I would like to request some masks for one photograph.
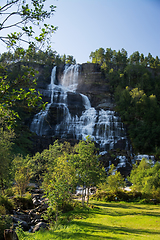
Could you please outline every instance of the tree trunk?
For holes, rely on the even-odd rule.
[[[4,186],[2,176],[1,178],[1,187],[2,193],[4,196]]]
[[[84,208],[85,196],[84,191],[84,187],[83,185],[82,192],[82,205]]]
[[[89,186],[87,189],[87,206],[89,202]]]

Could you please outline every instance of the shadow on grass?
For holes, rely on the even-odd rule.
[[[123,227],[111,226],[107,226],[103,224],[96,223],[91,223],[80,221],[76,221],[72,222],[72,225],[76,224],[77,225],[82,229],[85,230],[85,229],[89,232],[95,233],[102,232],[102,231],[108,233],[120,234],[124,234],[129,235],[127,234],[139,235],[144,234],[148,234],[152,235],[152,234],[156,235],[160,235],[160,231],[156,230],[155,231],[148,229],[139,229]],[[115,239],[117,238],[113,238],[111,239]],[[98,236],[97,234],[96,236]]]
[[[78,219],[74,219],[74,221],[69,222],[66,226],[51,232],[51,238],[47,238],[44,234],[44,238],[40,238],[45,240],[52,239],[63,240],[61,239],[79,240],[83,239],[92,240],[102,240],[106,239],[111,240],[111,239],[116,240],[124,239],[124,236],[130,239],[130,237],[134,238],[134,236],[139,237],[145,236],[150,237],[155,237],[155,239],[160,239],[160,230],[152,229],[141,229],[141,226],[138,225],[138,229],[134,227],[126,227],[114,225],[111,226],[109,223],[104,224],[104,222],[92,223],[92,216],[98,219],[99,215],[121,216],[130,215],[139,215],[159,216],[159,213],[157,214],[158,208],[153,208],[154,212],[151,212],[152,209],[147,209],[147,205],[143,206],[132,205],[121,203],[108,203],[96,202],[93,204],[97,207],[88,210],[86,209],[82,209],[74,213],[75,215],[79,215]],[[91,218],[88,223],[85,219],[87,217]]]
[[[145,207],[140,205],[136,206],[138,205],[119,203],[105,203],[97,202],[93,204],[99,208],[99,212],[100,214],[105,215],[118,216],[135,215],[149,216],[156,217],[160,217],[160,212],[159,210],[160,208],[156,207],[152,207],[149,205],[145,205]],[[124,211],[123,211],[119,209],[124,209]],[[157,209],[159,212],[155,212]],[[100,209],[104,208],[102,209],[104,210],[100,210]],[[114,207],[114,212],[113,210]]]
[[[64,239],[68,239],[72,240],[70,239],[77,240],[87,239],[92,240],[98,240],[96,239],[101,240],[106,239],[110,240],[113,239],[117,240],[120,238],[112,237],[106,237],[106,236],[104,237],[99,235],[95,235],[84,233],[68,233],[64,232],[60,234],[59,232],[55,233],[57,232],[54,232],[54,237],[56,238],[53,238],[58,240],[61,239],[61,240]]]

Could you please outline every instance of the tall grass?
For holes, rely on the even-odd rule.
[[[85,211],[72,213],[75,214],[75,219],[62,226],[62,225],[55,229],[50,230],[46,231],[42,231],[35,233],[25,233],[25,235],[20,238],[20,240],[25,239],[41,240],[66,239],[83,239],[92,240],[111,239],[122,240],[120,239],[134,240],[132,239],[138,240],[142,239],[144,240],[148,239],[153,240],[160,239],[160,205],[146,205],[126,203],[115,203],[98,202],[94,201],[94,208],[89,210],[87,208]]]

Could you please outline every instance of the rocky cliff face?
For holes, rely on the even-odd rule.
[[[110,93],[109,92],[109,84],[102,73],[101,69],[99,65],[100,64],[87,63],[83,63],[85,64],[80,65],[79,71],[78,82],[77,90],[76,91],[85,95],[90,99],[91,105],[92,106],[96,108],[113,109],[114,105],[114,102]],[[62,65],[58,67],[57,68],[57,80],[60,81],[60,80],[63,76],[63,72],[65,67],[66,66]]]
[[[109,91],[109,84],[102,74],[100,67],[98,64],[88,63],[86,63],[81,65],[81,69],[79,77],[78,87],[78,91],[86,95],[87,95],[91,102],[91,105],[96,108],[111,109],[113,109],[114,105],[114,103],[112,99],[112,97]]]
[[[80,65],[79,72],[78,80],[78,84],[76,92],[81,93],[87,96],[91,102],[91,106],[98,108],[109,109],[113,109],[114,105],[114,102],[112,96],[109,91],[109,84],[102,73],[99,64],[87,63],[83,63],[85,64]],[[47,86],[50,82],[50,77],[52,69],[51,67],[47,67],[42,65],[37,65],[36,68],[39,72],[37,84],[37,88],[43,95],[43,100],[49,102],[50,98],[50,96],[48,99],[47,90],[46,92]],[[65,67],[65,65],[61,65],[57,67],[56,78],[57,83],[56,84],[61,81]]]

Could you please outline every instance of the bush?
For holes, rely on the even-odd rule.
[[[129,192],[127,192],[128,197],[128,201],[138,201],[142,199],[143,197],[141,192],[131,191]]]
[[[74,203],[68,202],[64,202],[62,205],[62,207],[61,205],[59,210],[63,211],[62,212],[62,213],[66,213],[73,210],[74,209],[73,204]]]
[[[16,208],[20,208],[24,210],[31,209],[34,207],[31,196],[30,195],[25,197],[19,197],[21,196],[14,197],[14,203]]]
[[[131,192],[124,191],[120,190],[122,191],[112,191],[106,192],[104,191],[100,191],[93,195],[92,195],[91,199],[93,199],[99,201],[104,201],[108,202],[113,201],[121,201],[134,202],[134,201],[138,202],[141,201],[139,202],[149,203],[150,201],[151,196],[147,194],[142,194],[141,192],[129,191]]]
[[[97,200],[97,201],[101,200],[105,200],[106,196],[107,196],[107,192],[103,191],[98,191],[97,193],[92,195],[90,198],[91,199]]]

